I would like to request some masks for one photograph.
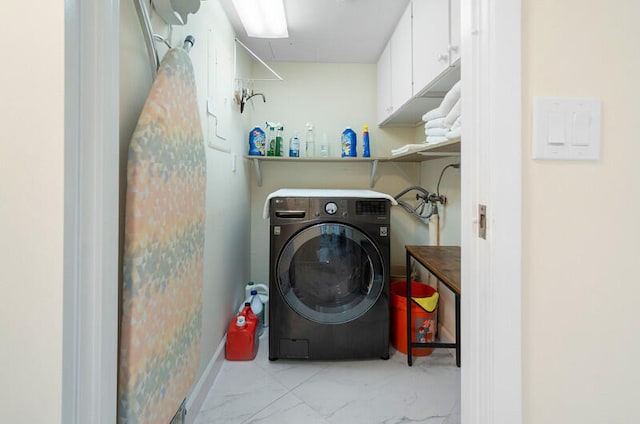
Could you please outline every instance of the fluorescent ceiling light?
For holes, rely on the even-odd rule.
[[[288,38],[288,33],[286,20],[282,0],[233,0],[233,3],[245,29],[249,37],[264,38]]]

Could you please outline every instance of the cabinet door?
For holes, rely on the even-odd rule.
[[[377,113],[378,123],[380,123],[390,115],[391,111],[391,56],[390,51],[391,43],[388,42],[380,57],[377,64]]]
[[[413,95],[417,94],[446,69],[449,65],[448,47],[449,43],[449,0],[413,0]]]
[[[460,6],[461,0],[450,0],[450,14],[449,18],[450,26],[450,34],[449,51],[450,55],[449,60],[450,65],[453,65],[456,61],[460,59],[461,28],[460,24],[461,18],[461,11]]]
[[[391,99],[392,113],[397,110],[411,98],[413,93],[412,86],[412,27],[411,4],[409,4],[397,25],[391,39]]]

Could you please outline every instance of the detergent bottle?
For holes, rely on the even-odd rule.
[[[370,157],[370,143],[369,138],[368,125],[364,125],[363,132],[363,157]]]
[[[356,157],[357,155],[356,148],[357,140],[355,132],[348,126],[342,133],[341,137],[342,151],[341,157]]]
[[[250,280],[245,287],[245,302],[251,302],[252,296],[251,294],[252,290],[256,290],[259,298],[263,305],[263,317],[262,324],[265,328],[269,326],[269,289],[267,283],[256,283]]]
[[[258,322],[257,333],[258,337],[262,335],[264,331],[264,307],[262,302],[258,294],[257,290],[251,290],[251,299],[250,304],[252,312],[258,317]]]
[[[251,156],[265,156],[265,133],[260,127],[256,126],[255,128],[250,131],[249,138],[249,150],[248,154]]]

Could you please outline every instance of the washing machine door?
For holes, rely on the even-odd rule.
[[[277,287],[287,303],[297,313],[310,320],[321,323],[336,324],[347,322],[359,317],[368,311],[376,302],[384,289],[384,269],[382,256],[377,246],[366,234],[351,226],[338,223],[322,223],[307,228],[294,235],[283,248],[276,264],[276,279]]]

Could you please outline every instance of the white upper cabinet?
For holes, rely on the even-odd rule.
[[[460,59],[461,30],[460,20],[461,18],[461,11],[460,6],[461,0],[450,0],[450,9],[449,18],[450,26],[449,39],[450,61],[450,66],[451,66]]]
[[[439,104],[438,96],[442,96],[460,77],[460,0],[412,0],[407,10],[403,15],[378,62],[378,124],[383,125],[414,125],[418,123],[422,114]]]
[[[377,62],[377,114],[378,122],[382,122],[386,117],[390,115],[392,110],[391,101],[391,43],[389,42],[386,46]]]
[[[413,0],[413,61],[414,95],[418,93],[439,75],[444,70],[449,67],[449,54],[448,50],[449,38],[449,5],[448,0]]]
[[[390,40],[391,50],[391,102],[392,112],[397,110],[411,98],[413,94],[412,85],[412,24],[411,3],[409,5],[402,16]]]
[[[397,25],[395,30],[380,57],[377,64],[378,100],[378,122],[382,122],[411,98],[413,94],[412,87],[412,52],[411,45],[412,41],[411,24],[411,7],[410,3]]]

